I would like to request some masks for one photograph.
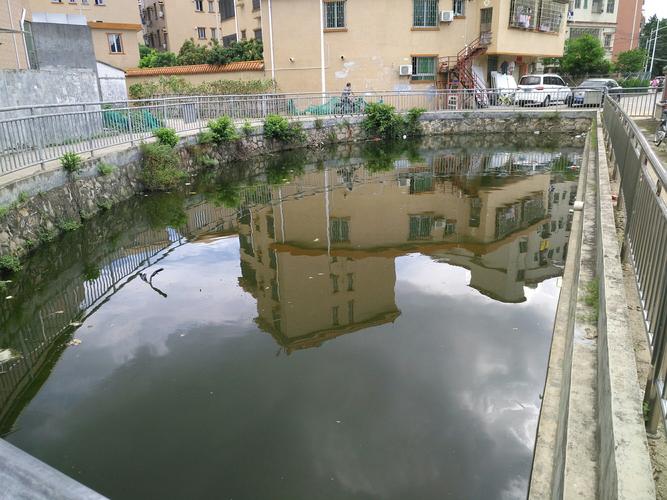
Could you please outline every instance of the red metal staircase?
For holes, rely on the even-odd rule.
[[[445,80],[443,81],[445,88],[450,88],[455,81],[454,77],[457,77],[458,83],[462,88],[475,90],[476,89],[484,88],[483,82],[476,76],[472,69],[472,64],[474,58],[485,53],[491,41],[491,32],[484,32],[477,38],[467,45],[455,56],[449,56],[440,58],[439,65],[439,72],[445,75]]]

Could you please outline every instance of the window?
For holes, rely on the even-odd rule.
[[[455,16],[464,16],[465,14],[465,0],[453,0],[453,11]]]
[[[206,28],[202,27],[197,27],[197,33],[198,39],[206,39]]]
[[[438,27],[438,0],[413,0],[413,27]]]
[[[210,30],[211,34],[211,38],[212,40],[216,40],[217,38],[217,28],[213,27],[211,27]]]
[[[253,0],[252,3],[253,11],[260,10],[261,8],[261,0]]]
[[[491,8],[485,8],[480,10],[480,33],[483,33],[492,31],[492,27],[493,9]]]
[[[95,0],[95,5],[98,6],[104,6],[105,4],[105,0]]]
[[[612,34],[610,33],[606,33],[602,36],[604,36],[603,40],[604,40],[603,44],[605,49],[610,50],[612,47]]]
[[[522,253],[527,253],[528,247],[528,241],[527,239],[523,239],[519,241],[519,252]]]
[[[325,28],[330,29],[345,28],[345,1],[329,1],[325,0],[324,6]]]
[[[214,1],[212,0],[208,0],[208,11],[209,13],[213,13],[215,12]]]
[[[352,300],[348,301],[348,324],[353,324],[354,322],[354,302],[355,301]]]
[[[613,15],[615,8],[615,0],[607,0],[607,13],[612,13]]]
[[[259,41],[262,41],[262,30],[261,28],[259,29],[255,29],[254,32],[254,38]]]
[[[236,33],[231,35],[223,36],[222,41],[223,39],[223,46],[227,47],[228,46],[237,41]]]
[[[241,30],[241,40],[246,40],[247,36],[246,35],[246,30]]]
[[[433,216],[428,215],[409,216],[409,240],[427,240],[431,239],[431,232],[433,224]]]
[[[575,8],[579,9],[580,7],[581,9],[581,0],[575,0]]]
[[[332,243],[349,242],[349,220],[342,218],[332,218],[330,222],[330,237]]]
[[[517,271],[517,276],[516,281],[520,282],[525,280],[525,270],[522,269]]]
[[[113,54],[123,54],[122,38],[121,34],[112,33],[114,34],[107,34],[109,46],[109,52]]]
[[[510,15],[509,26],[511,27],[527,29],[534,29],[536,24],[536,17],[534,9],[536,4],[534,0],[511,0],[510,5]]]
[[[354,274],[352,273],[348,273],[347,276],[347,291],[354,291]]]
[[[220,0],[220,16],[222,20],[223,20],[235,17],[234,0]]]
[[[436,78],[436,57],[430,56],[426,57],[416,56],[412,58],[412,74],[411,79],[417,81],[434,81]]]
[[[333,326],[338,326],[339,324],[339,320],[338,315],[339,307],[337,306],[333,306],[332,309],[332,322]]]
[[[338,280],[339,276],[334,274],[330,275],[332,286],[332,292],[334,293],[338,293],[339,291],[339,282]]]
[[[197,12],[203,12],[203,0],[194,0],[195,10]]]

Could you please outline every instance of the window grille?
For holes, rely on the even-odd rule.
[[[345,6],[346,2],[344,1],[325,1],[324,7],[325,23],[325,28],[332,29],[341,28],[345,28]]]
[[[536,2],[533,0],[511,0],[510,5],[510,15],[509,26],[511,27],[527,29],[534,29],[536,25],[536,17],[535,8]]]
[[[412,80],[420,80],[422,81],[435,80],[436,72],[436,57],[412,57]]]
[[[261,0],[253,0],[252,4],[253,10],[259,10],[261,7]]]
[[[222,41],[223,39],[223,46],[227,47],[228,46],[237,41],[237,37],[235,33],[231,35],[223,36]]]
[[[198,12],[203,12],[203,0],[195,0],[194,2],[195,6],[195,10]]]
[[[613,14],[615,9],[615,0],[607,0],[607,13],[609,13]]]
[[[552,0],[542,0],[540,3],[540,12],[538,30],[545,32],[556,33],[560,31],[564,14],[564,5],[561,3],[557,3]]]
[[[418,215],[409,217],[409,240],[427,240],[431,239],[431,232],[433,224],[433,217],[429,215]]]
[[[198,39],[206,39],[206,28],[202,27],[198,27],[197,30]]]
[[[465,0],[453,0],[453,11],[455,16],[464,16],[465,14]]]
[[[349,222],[347,219],[337,218],[332,218],[330,224],[330,237],[332,243],[347,242],[349,241]]]
[[[438,0],[413,0],[413,26],[418,27],[436,27],[438,24]]]

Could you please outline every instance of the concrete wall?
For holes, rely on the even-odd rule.
[[[92,38],[95,56],[98,60],[113,66],[124,69],[137,67],[139,63],[139,43],[142,42],[140,32],[135,26],[127,30],[127,25],[123,24],[105,23],[94,23],[90,22],[89,25],[92,31]],[[121,35],[122,53],[111,53],[108,38],[108,34],[117,34]]]
[[[91,34],[91,30],[85,25],[32,22],[32,28],[37,56],[38,66],[41,69],[68,68],[85,68],[96,72],[96,63]]]
[[[4,91],[0,93],[0,108],[32,104],[36,105],[55,104],[69,104],[99,101],[99,97],[96,72],[92,69],[71,69],[62,68],[47,70],[12,70],[0,71],[0,89],[11,89],[11,92]],[[0,119],[8,118],[6,113],[0,113]]]
[[[125,72],[116,68],[112,67],[100,62],[97,62],[97,71],[99,82],[100,92],[102,101],[115,101],[126,100],[128,96],[126,83]]]

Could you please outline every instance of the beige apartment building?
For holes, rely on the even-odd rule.
[[[185,41],[191,39],[199,44],[208,44],[214,41],[227,45],[234,41],[256,38],[262,40],[261,17],[261,6],[259,0],[196,0],[185,2],[177,2],[173,0],[145,0],[142,13],[143,35],[146,45],[156,50],[178,52]]]
[[[7,0],[9,1],[0,3],[0,69],[28,69],[27,52],[22,32],[25,25],[24,21],[28,6],[27,0]]]
[[[139,59],[138,45],[140,41],[141,24],[138,6],[136,0],[27,0],[28,8],[27,17],[29,21],[34,14],[40,14],[42,19],[48,20],[48,16],[59,16],[76,15],[85,17],[87,23],[91,30],[95,56],[97,60],[120,69],[125,69],[137,66]]]
[[[568,0],[323,0],[261,0],[266,74],[276,80],[281,91],[338,91],[349,81],[355,91],[419,89],[460,86],[470,87],[490,84],[491,71],[502,71],[519,76],[536,70],[538,58],[562,56],[564,46]]]
[[[568,39],[575,39],[584,35],[591,35],[600,40],[605,50],[607,59],[611,59],[613,53],[617,27],[617,19],[619,12],[619,0],[572,0],[570,4],[570,9],[568,13]]]

